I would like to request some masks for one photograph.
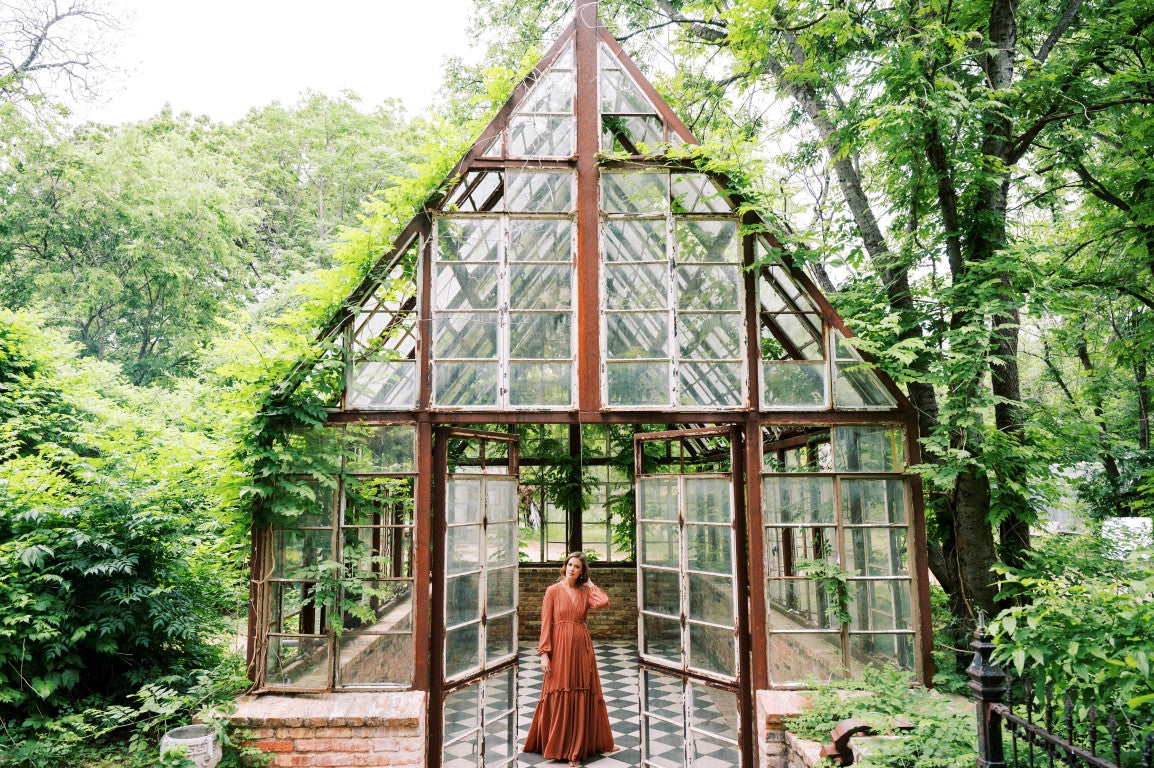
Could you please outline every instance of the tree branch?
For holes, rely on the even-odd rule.
[[[1154,104],[1154,98],[1135,97],[1115,100],[1097,105],[1086,107],[1080,110],[1058,113],[1052,112],[1037,121],[1014,141],[1014,146],[1010,157],[1011,163],[1016,163],[1028,150],[1036,138],[1046,126],[1052,123],[1078,116],[1084,116],[1109,109],[1113,107],[1129,104]]]

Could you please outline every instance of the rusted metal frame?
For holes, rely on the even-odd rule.
[[[769,687],[768,666],[768,642],[766,610],[765,529],[762,507],[761,462],[761,424],[755,421],[745,424],[744,448],[745,452],[744,470],[746,517],[748,522],[749,562],[750,624],[752,664],[750,681],[752,689],[765,689]]]
[[[757,277],[752,270],[755,255],[754,238],[747,235],[741,236],[739,228],[742,250],[742,278],[745,286],[744,297],[744,306],[747,395],[746,401],[752,411],[757,412],[760,408],[761,385],[760,378],[760,344],[759,305]],[[742,216],[742,227],[756,222],[756,218],[751,212]]]
[[[576,161],[571,158],[525,158],[509,159],[478,157],[473,160],[469,167],[469,171],[503,171],[510,170],[553,169],[558,170],[572,169],[576,167]]]
[[[577,181],[577,329],[578,403],[582,411],[597,411],[602,407],[600,334],[601,318],[599,180],[598,155],[600,130],[598,84],[598,51],[597,42],[600,21],[597,17],[597,3],[593,0],[578,0],[574,22],[576,88],[574,104],[576,119]]]
[[[895,409],[883,410],[826,410],[817,411],[763,411],[760,415],[761,423],[768,426],[808,426],[812,425],[835,426],[861,424],[871,424],[900,423],[905,416],[901,411]]]
[[[699,143],[690,130],[653,86],[617,41],[606,28],[600,26],[597,30],[601,39],[615,56],[634,82],[642,91],[663,120],[670,131],[677,133],[679,138],[686,144],[695,144]]]
[[[744,765],[751,767],[757,764],[754,759],[754,722],[751,659],[753,648],[750,615],[750,541],[745,478],[747,474],[745,443],[741,425],[733,425],[730,430],[731,470],[730,475],[733,509],[731,528],[733,535],[735,558],[735,587],[737,611],[736,622],[738,652],[737,667],[739,710],[738,740]]]
[[[780,329],[773,321],[773,315],[765,310],[760,310],[758,314],[758,318],[770,332],[777,341],[783,346],[790,357],[796,360],[809,361],[802,352],[794,344],[791,338]],[[760,343],[758,348],[758,354],[754,360],[760,360]]]
[[[637,433],[634,437],[635,442],[642,442],[660,440],[676,440],[686,437],[717,436],[730,435],[731,426],[721,426],[717,427],[706,427],[658,432]]]
[[[500,433],[482,430],[453,427],[448,428],[448,437],[457,438],[476,439],[485,441],[492,440],[511,443],[517,443],[521,437],[515,433]]]
[[[431,549],[430,577],[431,589],[429,633],[428,668],[429,693],[427,710],[428,744],[426,759],[428,768],[437,768],[441,762],[445,689],[444,682],[444,650],[445,628],[444,615],[446,554],[445,550],[449,428],[441,427],[431,430],[429,424],[422,424],[427,435],[431,432],[432,444],[431,478],[425,482],[432,485],[430,536],[422,550]]]
[[[932,685],[934,674],[932,626],[929,581],[927,528],[925,513],[923,481],[920,472],[907,472],[911,505],[909,517],[911,526],[909,545],[911,552],[912,574],[915,579],[918,639],[918,670],[921,681],[926,685]],[[904,429],[907,466],[921,465],[921,457],[917,413],[908,413],[905,419]]]
[[[251,530],[251,545],[246,653],[246,675],[257,690],[263,685],[265,673],[265,661],[270,614],[269,607],[269,577],[271,573],[271,563],[269,559],[271,526],[259,527]]]
[[[583,544],[583,504],[579,503],[573,508],[566,511],[570,527],[569,536],[569,552],[584,551]],[[569,441],[568,445],[570,458],[577,457],[578,461],[576,467],[571,469],[578,477],[570,479],[571,483],[575,478],[580,488],[583,480],[582,474],[584,465],[581,424],[570,424],[568,432]]]
[[[517,667],[517,657],[515,654],[513,658],[500,663],[493,666],[484,668],[466,677],[445,686],[443,690],[443,696],[446,697],[456,692],[476,684],[489,677],[505,671],[511,667]]]
[[[809,446],[813,444],[814,438],[819,436],[823,433],[816,432],[775,441],[765,445],[765,449],[777,451]],[[823,443],[829,441],[822,441]]]
[[[418,321],[418,363],[417,382],[418,394],[417,402],[420,411],[427,411],[431,408],[432,394],[432,376],[431,353],[433,333],[432,308],[432,296],[434,292],[432,282],[432,256],[434,244],[433,231],[434,222],[430,217],[422,231],[424,242],[419,255],[418,273],[420,277],[418,291],[419,304]]]

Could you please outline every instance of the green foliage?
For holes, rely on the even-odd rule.
[[[933,682],[934,689],[944,693],[968,695],[968,685],[969,679],[959,667],[959,660],[972,658],[972,653],[968,653],[968,644],[971,638],[966,631],[964,623],[955,616],[950,609],[948,596],[939,585],[931,584],[930,590],[933,643],[932,655],[935,667]]]
[[[1012,670],[1017,677],[1030,676],[1040,691],[1046,681],[1054,683],[1056,690],[1071,693],[1080,714],[1090,706],[1120,705],[1132,710],[1135,720],[1148,723],[1154,712],[1154,681],[1150,671],[1154,658],[1154,569],[1150,553],[1137,550],[1122,558],[1098,537],[1087,536],[1068,539],[1049,538],[1017,568],[999,566],[1004,594],[1018,603],[1003,610],[990,627],[996,643],[995,661]]]
[[[911,685],[908,675],[896,669],[867,667],[861,680],[825,682],[806,690],[807,704],[800,716],[787,719],[786,727],[802,738],[826,743],[830,740],[830,731],[845,718],[857,718],[866,721],[881,735],[897,736],[872,747],[865,761],[858,764],[888,768],[961,768],[973,765],[976,754],[975,732],[972,724],[973,712],[969,705]],[[912,730],[898,729],[910,723],[914,726]]]
[[[814,559],[802,558],[795,561],[794,566],[797,573],[814,582],[826,597],[826,613],[831,622],[838,624],[849,624],[852,620],[850,609],[852,595],[849,578],[857,573],[847,571],[832,559]]]

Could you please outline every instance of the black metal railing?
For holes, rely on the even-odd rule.
[[[995,647],[983,627],[978,627],[971,645],[976,654],[967,671],[976,703],[978,735],[977,768],[1053,768],[1057,765],[1082,768],[1154,768],[1154,733],[1131,722],[1120,708],[1107,706],[1105,714],[1095,704],[1080,708],[1072,690],[1056,692],[1052,682],[1044,683],[1041,689],[1029,676],[1017,681],[1012,680],[990,659]]]

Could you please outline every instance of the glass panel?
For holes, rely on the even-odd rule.
[[[332,529],[309,530],[279,529],[274,532],[273,554],[274,562],[271,577],[277,579],[312,580],[320,578],[323,574],[320,564],[333,558],[332,548],[333,534]]]
[[[669,355],[669,315],[665,312],[623,313],[611,312],[606,314],[607,336],[607,351],[610,359],[648,358],[663,358]],[[668,367],[663,365],[661,371],[667,375]],[[660,383],[666,390],[668,385],[664,381]]]
[[[744,331],[741,313],[699,313],[679,312],[677,319],[677,333],[680,351],[683,358],[694,359],[741,359],[741,336]]]
[[[387,362],[359,362],[354,364],[346,395],[346,409],[365,409],[410,408],[416,405],[417,389],[416,384],[417,366],[415,361],[402,360]]]
[[[476,572],[457,576],[452,576],[446,579],[445,615],[446,625],[453,626],[472,621],[479,621],[481,613],[480,573]],[[462,569],[454,569],[456,573]]]
[[[442,218],[438,220],[436,258],[443,261],[481,261],[494,262],[498,261],[501,236],[500,220],[491,218],[479,219],[458,219]]]
[[[486,495],[486,515],[489,522],[508,522],[517,520],[517,480],[510,478],[490,478],[485,481]],[[490,443],[489,457],[495,456],[497,446]]]
[[[674,173],[672,177],[672,209],[676,212],[699,213],[722,213],[731,211],[730,204],[722,197],[718,188],[709,177],[703,174],[684,174]]]
[[[664,219],[648,219],[644,220],[609,220],[604,223],[604,248],[606,262],[616,262],[654,261],[668,264],[668,257],[666,247],[666,223]]]
[[[551,69],[540,76],[528,94],[518,106],[517,111],[525,113],[572,113],[575,81],[574,73],[570,70]]]
[[[685,519],[690,522],[698,522],[731,523],[732,517],[730,512],[732,503],[730,480],[722,478],[684,478],[686,499],[685,504]]]
[[[492,139],[487,147],[482,154],[483,157],[490,158],[496,157],[497,158],[501,157],[502,151],[502,138],[500,134]]]
[[[479,666],[479,623],[472,623],[446,631],[445,667],[447,679],[451,679]]]
[[[487,573],[487,610],[492,616],[508,612],[515,609],[516,568],[500,568],[498,569],[490,569]]]
[[[767,334],[774,337],[774,341],[784,345],[784,357],[794,359],[820,360],[824,358],[820,316],[811,314],[778,314],[772,316],[772,325],[779,331],[776,337],[769,328],[763,328],[763,337]]]
[[[647,363],[630,363],[610,362],[607,369],[608,383],[608,405],[668,405],[670,401],[669,386],[670,368],[667,362]]]
[[[501,209],[503,181],[501,171],[470,171],[449,196],[444,208],[446,210],[458,210],[466,212],[475,212]],[[499,136],[493,143],[499,157],[500,147]]]
[[[679,266],[675,271],[678,308],[685,310],[738,310],[740,306],[740,269],[736,266]]]
[[[481,527],[476,524],[456,527],[450,527],[446,532],[446,538],[447,562],[446,569],[448,573],[460,573],[478,569],[480,565],[480,543]]]
[[[678,526],[674,524],[645,523],[641,527],[641,540],[639,544],[639,555],[642,565],[653,565],[674,568],[679,567],[680,541]]]
[[[732,627],[735,621],[734,592],[734,579],[732,573],[721,575],[688,574],[688,583],[689,619]]]
[[[654,478],[646,478],[639,481],[639,496],[638,507],[642,520],[653,520],[677,521],[679,517],[678,494],[678,483],[676,479]]]
[[[516,115],[510,119],[508,131],[508,155],[515,157],[531,157],[564,158],[571,157],[574,151],[575,129],[574,117],[567,116],[544,116]]]
[[[771,633],[768,638],[769,673],[772,685],[795,685],[818,679],[841,678],[847,676],[842,654],[840,634],[834,633]]]
[[[678,572],[642,567],[641,572],[642,594],[642,606],[645,611],[662,614],[671,617],[680,617],[681,613],[680,604],[680,581]]]
[[[853,528],[843,531],[846,541],[846,567],[850,572],[865,576],[904,576],[909,574],[907,536],[907,528]]]
[[[677,250],[677,259],[679,263],[697,262],[711,262],[740,263],[741,259],[736,221],[696,221],[678,220],[675,226]]]
[[[641,618],[643,626],[643,654],[664,659],[679,665],[682,657],[681,650],[681,630],[680,619],[658,616],[647,614],[642,614]]]
[[[516,680],[516,667],[511,667],[499,672],[495,673],[485,679],[484,700],[485,698],[484,719],[486,723],[500,723],[505,721],[505,715],[515,708]]]
[[[866,364],[858,362],[839,363],[835,363],[836,378],[834,389],[834,401],[836,406],[870,408],[896,406],[896,401],[882,383],[875,372]]]
[[[328,643],[324,637],[283,636],[271,635],[268,639],[268,647],[265,666],[266,680],[270,686],[286,686],[312,688],[327,688],[329,684],[330,666]]]
[[[744,400],[743,374],[744,364],[739,362],[700,363],[683,361],[680,365],[681,405],[686,406],[718,407],[725,406],[734,407],[743,404]]]
[[[445,698],[444,707],[444,720],[443,739],[446,744],[455,742],[474,734],[480,727],[480,716],[481,708],[478,700],[481,686],[475,684],[448,694]]]
[[[815,407],[822,406],[827,402],[826,383],[826,366],[822,362],[814,363],[771,362],[762,362],[763,394],[763,404],[767,407]]]
[[[915,668],[915,660],[913,650],[914,638],[912,634],[868,634],[864,635],[850,635],[850,650],[856,670],[868,665],[879,666],[895,664],[905,670],[912,672]]]
[[[442,768],[477,768],[480,758],[479,754],[480,748],[479,739],[475,733],[470,738],[451,744],[446,744],[442,751]]]
[[[911,630],[911,585],[908,579],[887,579],[883,580],[850,580],[852,598],[849,611],[852,618],[850,624],[851,631],[886,630]]]
[[[810,629],[837,629],[841,623],[832,621],[828,614],[828,598],[815,582],[804,578],[770,579],[768,583],[770,606],[769,618],[772,631]]]
[[[901,427],[890,425],[859,425],[833,428],[835,470],[846,472],[901,472],[905,470],[904,431]]]
[[[664,125],[661,119],[655,116],[619,115],[602,114],[602,125],[601,149],[606,152],[625,152],[629,154],[636,155],[654,151],[659,144],[664,141]]]
[[[508,210],[512,212],[526,211],[543,213],[548,212],[567,212],[572,210],[574,200],[573,191],[575,175],[570,172],[524,172],[508,171],[507,176],[507,188]]]
[[[736,678],[736,642],[733,629],[701,625],[691,622],[687,625],[689,652],[688,663],[690,667],[702,670],[729,678]]]
[[[605,306],[612,309],[663,309],[669,306],[668,280],[669,270],[667,263],[659,264],[607,264],[605,268],[606,280]]]
[[[485,709],[484,725],[485,737],[485,767],[503,765],[516,756],[516,725],[514,667],[494,675],[486,680],[484,689]]]
[[[513,359],[572,359],[571,347],[572,333],[571,328],[572,316],[568,313],[514,313],[509,314],[510,324],[510,347],[509,356]],[[511,379],[514,386],[518,383],[518,377],[511,372]]]
[[[779,266],[772,266],[763,271],[759,284],[759,298],[763,308],[772,313],[805,313],[818,314],[817,310],[809,298],[792,279],[787,270]]]
[[[601,73],[600,86],[600,97],[601,113],[631,113],[650,114],[656,111],[625,71],[620,69],[603,69]]]
[[[740,730],[737,697],[734,693],[690,681],[688,686],[689,720],[693,735],[695,758],[694,765],[715,768],[736,766],[740,764],[736,736]]]
[[[495,313],[443,313],[436,316],[434,324],[433,356],[438,359],[451,358],[496,358],[499,315]]]
[[[647,172],[624,172],[622,173],[602,173],[601,178],[601,197],[603,209],[608,212],[629,213],[664,212],[668,207],[668,174]]]
[[[510,307],[514,309],[569,309],[572,299],[572,279],[573,269],[569,264],[563,265],[511,265],[509,269],[510,277]]]
[[[573,401],[572,386],[572,365],[568,363],[510,363],[510,404],[516,405],[564,406],[571,405]]]
[[[489,523],[486,534],[488,563],[496,565],[512,563],[516,563],[517,541],[517,522],[507,523]]]
[[[872,523],[901,525],[907,523],[905,483],[901,480],[852,480],[843,478],[841,482],[843,501],[843,520],[849,524],[868,524]]]
[[[509,258],[513,262],[522,261],[572,262],[572,223],[567,220],[532,220],[514,219],[509,222],[510,241]]]
[[[684,686],[680,679],[643,668],[641,672],[641,688],[643,695],[641,726],[642,750],[646,764],[662,768],[684,768],[685,702]]]
[[[339,642],[338,683],[345,686],[379,685],[384,684],[409,686],[413,675],[413,640],[411,634],[371,634],[346,631],[341,636]]]
[[[497,267],[493,265],[449,263],[441,263],[436,266],[434,310],[463,310],[496,309],[498,297],[498,280]]]
[[[687,524],[685,531],[687,540],[688,560],[688,567],[693,570],[727,574],[732,574],[733,570],[731,543],[731,530],[727,527],[712,525],[708,526]]]
[[[788,523],[816,524],[821,523],[831,524],[835,521],[833,498],[833,479],[826,477],[764,477],[763,482],[763,512],[767,524]]]
[[[457,363],[437,362],[434,367],[434,374],[436,382],[435,400],[438,405],[451,406],[480,406],[495,405],[497,401],[497,390],[498,368],[497,363]]]
[[[479,523],[481,519],[481,481],[477,479],[470,479],[451,477],[447,483],[447,524],[452,525],[466,523]]]
[[[504,616],[488,619],[486,627],[486,663],[496,663],[514,653],[514,615],[510,614]]]

